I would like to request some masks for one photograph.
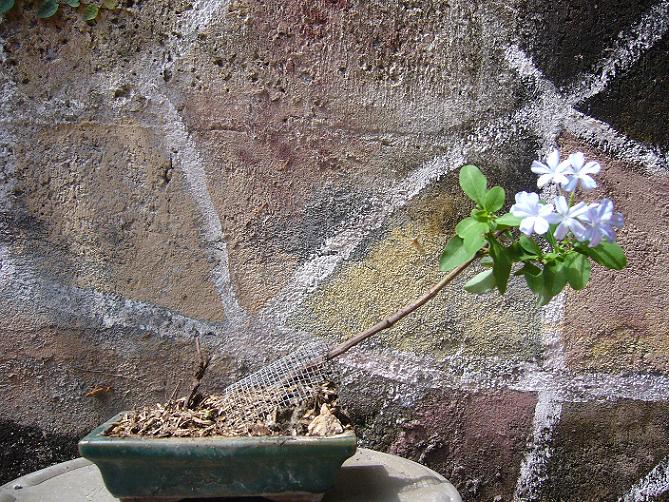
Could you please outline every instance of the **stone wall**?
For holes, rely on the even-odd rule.
[[[669,133],[669,1],[665,0],[474,0],[303,0],[279,1],[225,0],[126,1],[119,11],[104,11],[96,24],[88,25],[66,8],[51,20],[37,21],[33,3],[22,2],[0,23],[0,402],[0,470],[4,480],[74,455],[76,438],[117,411],[166,399],[178,385],[188,385],[194,358],[192,338],[198,334],[216,358],[205,384],[213,392],[312,339],[335,342],[371,324],[424,291],[440,277],[436,258],[459,218],[471,209],[457,187],[457,169],[465,162],[475,163],[510,192],[534,188],[530,161],[558,144],[565,155],[578,149],[602,162],[600,193],[613,197],[627,217],[620,239],[629,256],[629,268],[618,274],[597,268],[586,291],[562,295],[541,309],[521,283],[513,283],[507,296],[469,296],[456,284],[411,318],[343,358],[336,369],[363,445],[408,456],[445,474],[470,501],[666,500],[669,492],[669,284],[665,258],[669,245]],[[89,398],[86,394],[98,386],[112,389]]]

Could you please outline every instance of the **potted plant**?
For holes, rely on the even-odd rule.
[[[502,294],[506,292],[511,274],[522,277],[543,306],[568,286],[576,290],[584,288],[589,280],[592,261],[611,269],[620,270],[626,266],[626,257],[621,247],[615,243],[615,231],[623,225],[622,215],[614,211],[612,200],[589,201],[577,200],[597,185],[591,175],[599,173],[600,165],[578,152],[561,161],[559,151],[553,151],[542,161],[534,161],[530,170],[539,175],[537,186],[545,189],[543,198],[536,193],[519,192],[508,212],[500,214],[507,198],[501,186],[489,187],[486,178],[476,166],[466,165],[460,169],[459,178],[461,189],[475,204],[470,216],[458,223],[440,258],[440,269],[448,274],[420,298],[361,333],[332,348],[325,354],[305,348],[230,387],[222,397],[196,398],[200,380],[209,363],[197,345],[200,363],[190,397],[159,406],[139,417],[136,412],[124,438],[114,433],[129,415],[122,414],[101,425],[79,443],[80,453],[98,465],[109,490],[118,497],[164,497],[168,498],[261,495],[279,500],[283,498],[316,500],[333,484],[338,468],[355,450],[355,434],[336,427],[331,403],[319,401],[317,389],[323,378],[320,370],[327,361],[338,356],[368,337],[388,328],[433,298],[444,287],[475,262],[485,268],[463,286],[468,292],[480,294],[496,289]],[[319,437],[290,435],[268,436],[271,424],[276,424],[279,411],[287,402],[307,404],[308,412],[326,433]],[[165,412],[178,424],[169,434],[140,435],[165,418]],[[202,426],[183,436],[178,430],[184,413]],[[239,433],[238,437],[216,437],[217,427]],[[329,421],[335,425],[329,432],[324,424]],[[313,433],[313,423],[307,426],[306,434]]]

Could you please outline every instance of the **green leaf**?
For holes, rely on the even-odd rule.
[[[532,272],[541,269],[527,267],[524,275],[528,286],[537,296],[541,305],[545,305],[549,303],[553,297],[560,293],[566,284],[566,274],[563,266],[560,262],[554,264],[546,265],[539,275]]]
[[[494,263],[492,257],[488,255],[486,255],[481,258],[480,262],[481,266],[488,268],[492,268]]]
[[[565,261],[565,268],[567,281],[574,290],[581,290],[586,286],[590,277],[591,267],[589,259],[584,255],[574,252],[570,252]]]
[[[447,272],[470,260],[475,256],[476,252],[469,252],[465,249],[463,241],[459,236],[454,236],[449,241],[440,258],[440,270],[443,272]]]
[[[483,199],[486,193],[487,181],[485,177],[477,167],[473,165],[465,165],[460,169],[459,176],[459,182],[462,189],[468,197],[483,207]]]
[[[472,217],[467,217],[459,222],[456,226],[455,229],[456,234],[464,239],[469,235],[476,234],[480,234],[485,233],[489,231],[489,225],[476,219]]]
[[[623,250],[617,243],[602,242],[597,246],[593,248],[585,246],[580,247],[576,250],[590,257],[596,262],[605,267],[610,269],[619,270],[623,269],[627,264],[627,260]]]
[[[487,270],[478,274],[470,280],[464,285],[464,289],[469,292],[478,294],[487,292],[495,288],[495,278],[492,270]]]
[[[531,238],[525,235],[526,234],[521,234],[519,241],[521,247],[526,251],[532,255],[537,256],[541,256],[542,251],[538,244]]]
[[[547,303],[553,297],[559,294],[567,283],[567,279],[566,268],[562,262],[556,262],[551,264],[547,264],[544,268],[543,274],[544,276],[544,281],[547,291],[550,296],[546,302]]]
[[[79,7],[80,5],[80,1],[78,0],[65,0],[65,3],[69,6],[75,8]]]
[[[465,248],[468,252],[476,252],[486,243],[484,233],[489,232],[489,224],[479,221],[472,217],[468,217],[459,222],[455,229],[457,235],[463,239]]]
[[[91,21],[95,19],[97,17],[99,10],[98,6],[94,4],[88,4],[84,9],[82,16],[83,20],[87,21]]]
[[[508,250],[501,245],[496,239],[491,239],[490,242],[491,245],[490,252],[494,262],[493,271],[495,277],[496,285],[500,293],[503,295],[506,291],[513,261]]]
[[[532,291],[538,296],[541,302],[544,291],[544,277],[541,270],[538,271],[541,273],[535,274],[528,270],[526,270],[524,274],[528,288]]]
[[[518,241],[511,244],[507,249],[509,254],[513,261],[520,262],[525,262],[534,261],[539,258],[533,253],[531,254],[524,250]]]
[[[505,213],[505,214],[495,220],[495,221],[498,226],[511,227],[518,227],[522,219],[518,217],[514,216],[510,213]]]
[[[499,210],[504,204],[505,196],[505,192],[503,188],[499,186],[495,186],[485,193],[482,205],[487,211],[491,212],[495,212]]]
[[[10,10],[15,4],[15,0],[0,0],[0,14],[3,14]]]
[[[486,237],[482,234],[472,234],[464,239],[464,246],[465,250],[469,253],[475,253],[481,249],[486,243]]]
[[[513,274],[517,276],[529,274],[536,276],[540,275],[543,270],[538,267],[530,262],[525,262],[523,266],[518,271]]]
[[[59,5],[58,0],[44,0],[40,6],[36,15],[40,18],[48,18],[54,15],[58,11]]]
[[[103,0],[102,5],[102,7],[106,9],[113,10],[117,8],[118,6],[118,1],[116,0]]]

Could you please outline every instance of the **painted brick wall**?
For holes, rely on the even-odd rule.
[[[50,20],[37,22],[31,1],[9,13],[0,24],[0,472],[3,480],[76,455],[76,439],[117,411],[166,399],[178,385],[187,385],[193,365],[192,337],[198,333],[216,358],[206,383],[212,393],[311,339],[332,343],[366,327],[424,291],[439,278],[436,256],[469,206],[457,188],[457,168],[472,161],[510,192],[534,187],[530,161],[557,145],[566,154],[579,150],[600,160],[604,169],[598,194],[612,196],[627,216],[620,240],[629,254],[629,269],[615,275],[598,268],[586,291],[564,294],[542,309],[518,282],[505,297],[468,295],[456,284],[411,318],[343,358],[336,369],[363,445],[413,458],[445,474],[470,501],[668,500],[669,494],[669,288],[665,257],[669,246],[669,0],[605,0],[453,0],[125,1],[123,10],[106,13],[91,27],[66,10]],[[94,398],[84,396],[93,386],[111,386],[113,391]]]

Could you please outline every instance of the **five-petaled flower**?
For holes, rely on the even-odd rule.
[[[523,192],[516,193],[515,197],[516,203],[510,209],[511,214],[522,219],[519,227],[521,232],[529,236],[534,232],[541,235],[547,232],[549,228],[549,222],[547,218],[553,211],[553,205],[540,202],[538,194]]]
[[[537,182],[537,186],[541,188],[550,183],[554,183],[560,185],[565,185],[569,183],[568,175],[573,174],[570,159],[560,162],[560,157],[559,150],[554,150],[546,157],[545,164],[535,159],[531,166],[531,171],[536,174],[540,175]]]
[[[554,233],[555,238],[563,241],[570,229],[576,236],[586,234],[586,227],[577,219],[588,212],[588,207],[584,202],[580,202],[575,205],[570,207],[565,197],[560,195],[555,200],[555,205],[556,213],[549,214],[546,219],[549,223],[558,225]]]
[[[602,201],[588,205],[587,211],[579,215],[578,218],[583,225],[583,230],[572,230],[577,239],[582,242],[588,241],[588,247],[596,247],[603,239],[615,243],[616,237],[614,229],[619,228],[623,226],[623,215],[618,212],[614,212],[613,202],[609,199],[603,199]]]
[[[585,155],[581,152],[577,152],[567,157],[571,167],[567,182],[562,184],[563,188],[569,192],[573,192],[578,186],[585,191],[589,191],[598,186],[590,174],[598,174],[601,168],[599,163],[595,161],[585,161]]]

